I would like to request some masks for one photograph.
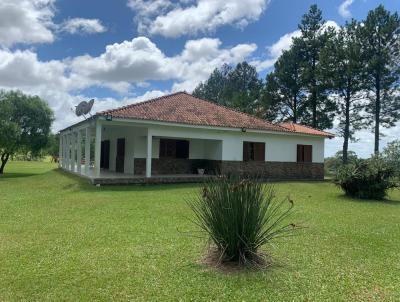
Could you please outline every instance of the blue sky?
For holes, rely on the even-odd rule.
[[[400,11],[400,0],[377,1],[373,0],[325,0],[319,1],[297,0],[230,0],[223,1],[201,0],[158,0],[152,1],[142,0],[86,1],[68,0],[1,0],[0,5],[0,89],[19,89],[27,93],[36,94],[47,100],[57,116],[53,129],[56,131],[78,120],[71,110],[78,102],[91,98],[96,98],[95,111],[127,104],[179,90],[185,90],[189,92],[215,68],[225,63],[232,64],[247,60],[256,66],[262,78],[269,72],[279,54],[290,46],[291,37],[298,35],[297,26],[302,16],[314,2],[322,9],[324,19],[334,26],[340,25],[350,18],[363,19],[369,10],[382,3],[391,11]],[[359,141],[349,147],[362,156],[368,156],[372,151],[372,134],[366,129],[358,134]],[[341,148],[341,138],[327,142],[326,155],[331,155]],[[383,144],[398,137],[399,124],[394,128],[384,131]]]

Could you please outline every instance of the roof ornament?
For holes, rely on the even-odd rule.
[[[89,114],[91,118],[92,116],[90,112],[92,108],[94,103],[94,99],[89,100],[91,101],[84,101],[80,102],[76,107],[75,105],[75,113],[79,118],[79,116],[83,116],[87,120],[86,115]]]

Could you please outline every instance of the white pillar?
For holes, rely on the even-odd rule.
[[[64,170],[66,167],[66,147],[67,143],[66,142],[66,137],[64,133],[63,138],[63,162],[62,162]]]
[[[91,140],[90,133],[90,128],[88,127],[84,130],[86,130],[85,137],[85,174],[88,175],[89,175],[90,165],[90,144]]]
[[[95,144],[95,148],[94,171],[94,175],[95,177],[99,177],[100,175],[100,168],[101,142],[101,138],[102,126],[98,120],[96,122],[96,127]]]
[[[71,136],[72,140],[71,147],[72,149],[71,154],[72,152],[71,159],[71,169],[74,173],[75,172],[76,160],[76,133],[74,132],[72,132]]]
[[[62,165],[62,156],[63,158],[62,151],[63,146],[62,143],[62,136],[60,133],[59,138],[59,147],[58,162],[58,166],[61,167]]]
[[[67,147],[68,141],[68,137],[65,133],[64,135],[64,169],[68,169],[68,156]]]
[[[150,131],[148,129],[147,138],[147,147],[146,164],[146,177],[151,177],[151,173],[152,155],[152,136]]]
[[[67,134],[66,137],[66,169],[69,170],[70,170],[71,155],[70,148],[71,150],[70,145],[71,143],[70,134]]]
[[[82,137],[81,132],[82,131],[78,130],[77,135],[77,171],[80,175],[81,173],[81,167],[82,151],[82,147],[81,149],[82,143]]]

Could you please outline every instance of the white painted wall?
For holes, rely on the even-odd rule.
[[[224,130],[218,130],[195,128],[172,126],[145,125],[128,122],[124,125],[111,122],[105,122],[103,126],[102,136],[102,140],[110,139],[110,170],[115,171],[116,145],[118,138],[125,138],[125,173],[134,174],[134,158],[146,158],[146,142],[147,128],[148,126],[153,136],[152,157],[157,159],[159,155],[159,143],[160,137],[169,138],[185,139],[189,140],[189,158],[194,159],[205,159],[222,160],[241,161],[243,157],[243,141],[265,142],[266,149],[265,161],[284,162],[296,162],[297,158],[297,144],[307,144],[313,146],[313,162],[320,163],[324,163],[324,138],[320,137],[307,136],[279,133],[258,133],[247,130],[247,132]]]
[[[305,144],[313,146],[313,162],[320,163],[324,163],[324,137],[319,137],[302,135],[278,133],[258,133],[249,131],[245,132],[237,131],[228,131],[201,129],[194,128],[172,127],[168,127],[150,126],[154,135],[167,137],[184,138],[190,137],[205,140],[204,145],[204,155],[209,158],[236,161],[241,161],[243,157],[243,141],[265,142],[266,148],[266,161],[285,162],[297,162],[297,144]]]

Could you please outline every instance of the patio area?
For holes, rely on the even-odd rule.
[[[196,183],[201,182],[211,177],[216,177],[212,175],[186,174],[178,174],[156,175],[149,177],[144,176],[146,175],[137,175],[122,173],[115,172],[105,169],[101,169],[99,176],[95,176],[95,169],[92,167],[89,168],[88,172],[85,172],[85,167],[83,164],[81,167],[81,172],[78,172],[76,167],[74,171],[62,169],[68,172],[87,179],[94,185],[106,185],[141,184],[180,183]]]

